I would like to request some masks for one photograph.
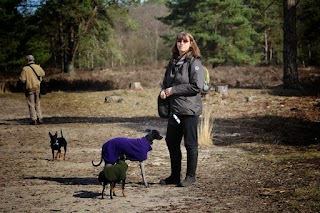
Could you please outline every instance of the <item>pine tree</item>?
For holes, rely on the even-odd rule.
[[[12,66],[19,66],[26,60],[21,60],[22,56],[20,49],[21,43],[23,39],[25,33],[26,27],[22,14],[18,11],[18,7],[22,1],[18,0],[13,1],[11,0],[2,0],[0,3],[0,24],[1,28],[0,39],[0,70],[5,71],[5,72],[9,71]]]
[[[298,53],[298,61],[300,65],[307,66],[320,66],[320,36],[319,38],[320,27],[319,23],[320,23],[320,0],[305,0],[299,2],[297,9],[297,19]]]
[[[237,65],[242,64],[255,64],[259,63],[259,55],[260,51],[256,44],[260,40],[259,36],[251,24],[249,19],[252,17],[253,9],[244,6],[241,1],[227,0],[201,0],[197,1],[187,0],[179,0],[168,3],[168,7],[172,10],[171,14],[163,19],[164,22],[173,26],[180,31],[185,30],[193,33],[197,41],[206,60],[213,64],[233,64]]]

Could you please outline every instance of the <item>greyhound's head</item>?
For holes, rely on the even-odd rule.
[[[146,139],[151,143],[149,144],[153,144],[153,140],[160,140],[164,137],[160,135],[159,131],[155,130],[153,130],[147,129],[146,132],[148,132],[146,136],[145,135]]]

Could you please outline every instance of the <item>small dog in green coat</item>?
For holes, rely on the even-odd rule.
[[[124,192],[126,177],[126,172],[128,168],[128,166],[124,159],[126,158],[122,158],[118,160],[116,164],[107,166],[99,173],[98,181],[102,184],[103,188],[102,193],[102,199],[104,198],[104,194],[105,188],[107,184],[110,184],[110,198],[113,199],[113,196],[116,196],[115,191],[115,187],[116,183],[120,183],[121,182],[123,196],[126,196]]]

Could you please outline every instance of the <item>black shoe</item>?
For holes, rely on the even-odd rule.
[[[192,176],[186,176],[186,178],[179,183],[178,186],[179,187],[186,187],[190,186],[194,183],[196,182],[196,178]]]
[[[169,177],[165,179],[161,179],[160,182],[161,185],[164,185],[177,184],[180,182],[180,178],[177,178],[170,176]]]
[[[33,125],[37,125],[37,120],[33,120],[28,124]]]

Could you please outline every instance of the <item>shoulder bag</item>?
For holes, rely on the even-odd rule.
[[[158,113],[161,118],[168,118],[170,114],[170,109],[169,98],[163,99],[162,99],[159,94],[157,102],[158,106]]]

